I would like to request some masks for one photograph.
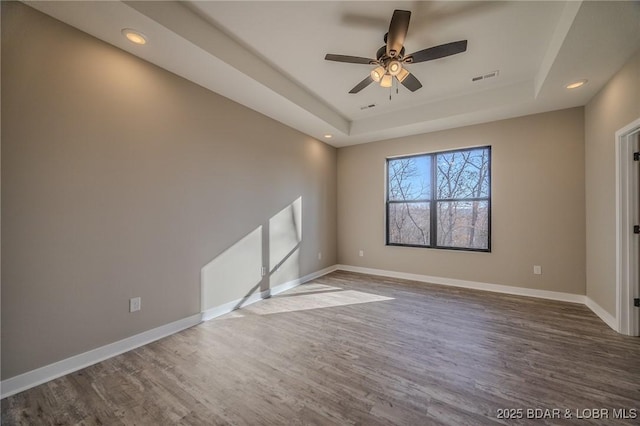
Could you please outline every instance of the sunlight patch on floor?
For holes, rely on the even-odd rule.
[[[313,309],[326,308],[392,300],[393,298],[352,290],[327,290],[311,292],[303,292],[299,294],[293,293],[286,293],[280,296],[276,296],[244,308],[253,314],[261,315],[308,310]]]
[[[279,295],[258,302],[244,307],[224,315],[218,318],[220,320],[242,318],[251,315],[268,315],[272,314],[351,305],[365,303],[393,300],[394,298],[353,290],[344,290],[339,287],[330,286],[319,284],[304,284]]]

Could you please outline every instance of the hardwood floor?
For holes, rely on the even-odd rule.
[[[61,378],[2,400],[2,424],[164,425],[181,424],[291,425],[306,424],[418,425],[549,424],[640,424],[640,338],[617,335],[582,305],[453,288],[345,272],[335,272],[310,283]],[[505,408],[518,419],[498,419]],[[622,410],[631,419],[611,419]],[[544,414],[561,418],[534,419]],[[576,417],[593,417],[596,413],[609,419]]]

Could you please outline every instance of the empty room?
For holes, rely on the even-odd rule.
[[[1,1],[1,424],[8,425],[329,425],[639,424],[640,412],[640,2],[629,1]]]

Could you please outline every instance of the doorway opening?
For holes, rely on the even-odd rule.
[[[616,257],[617,261],[616,292],[616,314],[618,330],[623,335],[640,336],[640,308],[633,305],[640,296],[640,118],[616,132],[616,203],[617,217],[616,224],[617,240]]]

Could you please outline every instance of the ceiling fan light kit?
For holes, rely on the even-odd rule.
[[[385,69],[381,66],[378,66],[371,71],[371,78],[376,82],[380,82],[385,73]]]
[[[395,10],[392,17],[388,33],[383,37],[386,45],[377,50],[376,59],[343,55],[327,54],[324,60],[358,64],[376,65],[369,76],[355,86],[349,93],[353,94],[357,93],[375,81],[385,88],[392,87],[394,77],[412,93],[422,87],[421,82],[406,69],[406,64],[411,64],[433,60],[465,52],[467,48],[467,40],[461,40],[421,50],[405,56],[404,41],[408,31],[411,11]]]
[[[401,71],[402,67],[401,63],[397,60],[393,60],[388,63],[387,68],[388,72],[393,76],[396,76]]]
[[[409,72],[404,68],[402,68],[396,75],[396,77],[401,84],[406,78],[409,74]]]
[[[393,76],[391,74],[387,73],[382,77],[382,78],[380,82],[380,86],[385,88],[389,88],[392,87],[393,80]]]

